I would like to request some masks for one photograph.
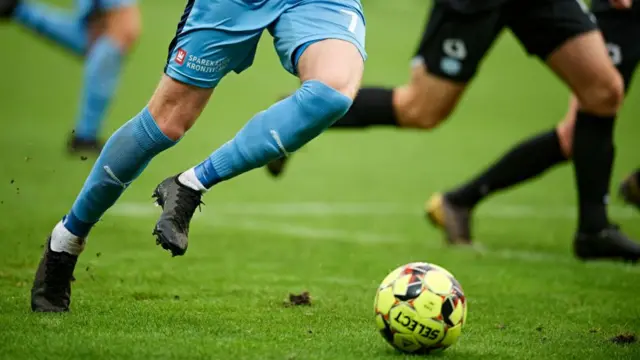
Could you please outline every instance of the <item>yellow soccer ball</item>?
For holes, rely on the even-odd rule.
[[[467,307],[466,299],[461,286],[451,273],[439,266],[427,263],[410,263],[394,270],[381,283],[376,294],[374,308],[377,326],[385,340],[395,348],[406,353],[426,354],[432,352],[441,351],[456,343],[461,334],[462,327],[466,323]]]

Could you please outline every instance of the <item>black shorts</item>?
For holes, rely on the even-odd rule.
[[[467,82],[475,75],[480,63],[500,33],[505,28],[509,28],[529,53],[545,59],[556,49],[573,37],[597,29],[594,16],[577,0],[519,0],[506,3],[496,8],[474,13],[462,13],[442,3],[434,3],[424,35],[417,52],[417,58],[424,61],[430,73],[457,82]]]
[[[607,44],[611,58],[624,80],[626,90],[630,84],[634,73],[640,61],[640,14],[634,13],[627,11],[610,10],[596,13],[598,23]]]

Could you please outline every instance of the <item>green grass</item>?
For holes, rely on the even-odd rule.
[[[245,73],[225,79],[197,125],[177,147],[158,157],[95,229],[77,268],[71,313],[60,316],[29,313],[29,288],[45,236],[70,206],[92,163],[63,153],[64,140],[73,123],[81,78],[81,63],[12,25],[2,25],[2,48],[12,50],[0,60],[4,73],[0,82],[2,134],[0,144],[0,359],[186,358],[235,359],[401,359],[375,331],[372,304],[376,287],[390,269],[413,260],[438,263],[457,275],[469,299],[470,315],[460,343],[443,354],[442,358],[479,359],[640,359],[640,345],[617,346],[608,340],[617,334],[640,331],[638,268],[612,263],[583,264],[573,259],[570,250],[575,221],[575,195],[571,167],[560,167],[535,182],[491,199],[478,210],[475,235],[490,250],[484,257],[443,247],[440,234],[425,223],[421,214],[422,203],[432,192],[451,187],[473,174],[519,139],[553,126],[564,113],[568,92],[541,64],[526,56],[510,34],[502,36],[452,120],[433,133],[377,130],[325,134],[297,154],[283,180],[273,181],[262,171],[255,171],[215,189],[205,197],[207,205],[193,224],[190,249],[185,257],[173,258],[156,246],[150,232],[159,211],[151,206],[150,191],[165,177],[193,165],[235,133],[249,117],[296,87],[297,81],[282,71],[268,38],[262,42],[255,65]],[[364,83],[398,85],[408,78],[408,62],[421,31],[427,5],[417,0],[398,1],[365,1],[369,58]],[[157,0],[143,3],[145,33],[129,64],[105,130],[108,134],[139,110],[151,94],[161,74],[167,46],[181,12],[182,2]],[[613,185],[637,164],[640,103],[630,100],[620,115],[616,136],[618,146]],[[610,214],[629,233],[640,237],[639,215],[614,200]],[[312,307],[284,308],[283,301],[290,292],[310,291],[314,303]],[[628,97],[638,99],[639,86]]]

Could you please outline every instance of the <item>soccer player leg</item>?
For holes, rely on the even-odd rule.
[[[232,29],[218,30],[209,28],[193,32],[188,32],[172,44],[172,49],[166,73],[170,78],[165,79],[175,84],[184,83],[191,85],[172,86],[167,92],[155,95],[150,105],[151,112],[160,116],[156,119],[163,131],[171,137],[179,137],[198,116],[206,103],[211,92],[206,89],[215,86],[224,75],[232,70],[239,73],[249,67],[252,63],[263,28],[252,21],[249,26],[255,29],[236,32]],[[153,195],[163,211],[153,230],[157,243],[175,256],[184,255],[188,246],[188,237],[190,222],[196,208],[200,205],[203,188],[197,177],[186,178],[182,176],[173,176],[166,179],[157,186]],[[254,154],[232,153],[233,159],[217,156],[210,158],[202,165],[204,170],[208,171],[210,165],[234,166],[245,160],[244,156],[250,156]],[[261,139],[243,137],[241,141],[243,147],[247,142],[252,143]],[[200,3],[204,12],[208,12],[207,3]],[[197,102],[190,106],[184,99],[191,99]],[[206,23],[217,23],[215,18]],[[175,116],[184,120],[175,121]],[[193,168],[189,174],[195,175]],[[193,15],[196,20],[201,16]],[[261,12],[259,18],[264,20]],[[222,149],[228,149],[227,144]],[[243,7],[239,11],[246,11]]]
[[[625,93],[628,93],[631,84],[637,69],[640,62],[640,42],[636,39],[640,38],[640,17],[638,12],[628,11],[605,11],[607,12],[597,13],[598,22],[606,42],[610,57],[620,73],[623,79],[625,86]],[[634,206],[640,210],[640,171],[637,170],[626,177],[619,186],[619,195],[626,203]],[[629,119],[632,121],[637,121],[637,119]]]
[[[230,42],[224,47],[209,46],[218,39],[212,31],[193,31],[183,34],[191,9],[188,5],[171,47],[166,72],[148,105],[141,112],[115,132],[109,139],[93,167],[70,211],[55,227],[49,239],[32,288],[32,310],[37,311],[65,311],[69,310],[71,279],[76,260],[83,248],[85,240],[90,230],[126,189],[141,173],[154,156],[176,144],[195,121],[205,106],[219,80],[228,72],[229,67],[233,65],[238,53],[237,44]],[[238,62],[244,61],[247,56],[242,56]]]
[[[295,5],[283,13],[270,29],[275,39],[275,44],[284,67],[290,72],[299,75],[302,85],[297,91],[256,115],[241,129],[233,139],[215,151],[208,159],[182,174],[180,178],[183,183],[188,183],[195,189],[203,191],[222,181],[230,179],[252,169],[263,166],[270,161],[292,153],[317,136],[347,111],[357,91],[363,71],[364,43],[364,23],[359,3],[354,1],[346,4],[323,1]]]
[[[77,55],[83,55],[87,50],[89,43],[89,37],[87,24],[85,14],[88,7],[92,6],[90,0],[81,1],[75,11],[60,8],[60,7],[49,5],[39,1],[15,0],[0,0],[0,18],[4,17],[11,19],[39,35],[50,40]]]
[[[607,214],[608,192],[614,155],[613,131],[616,114],[622,102],[624,90],[622,78],[609,59],[603,37],[596,27],[593,15],[578,2],[572,0],[550,1],[531,2],[528,7],[517,7],[515,11],[527,13],[518,21],[512,21],[510,27],[531,53],[540,56],[571,89],[576,96],[580,105],[576,115],[572,151],[573,160],[577,183],[579,210],[579,223],[574,245],[575,254],[582,259],[607,258],[619,258],[634,260],[640,258],[640,247],[629,239],[610,223]]]
[[[84,80],[79,113],[74,132],[68,144],[70,151],[81,151],[86,150],[100,152],[101,145],[98,140],[98,133],[117,87],[124,57],[133,46],[139,36],[141,23],[139,10],[134,0],[109,0],[101,2],[101,8],[96,10],[99,14],[100,28],[90,34],[92,41],[86,56],[84,75]]]

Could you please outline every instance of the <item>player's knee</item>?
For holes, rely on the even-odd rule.
[[[605,116],[616,114],[622,103],[624,98],[624,86],[622,78],[617,72],[606,80],[598,83],[583,91],[579,96],[582,110]]]
[[[340,94],[349,98],[352,100],[355,98],[359,89],[359,81],[354,80],[352,76],[333,76],[331,77],[321,78],[316,81],[320,83]],[[319,87],[318,85],[314,85],[314,87]],[[327,90],[323,90],[323,92],[327,92]]]
[[[165,98],[162,103],[157,103],[152,100],[149,105],[149,109],[161,131],[170,139],[177,140],[183,137],[196,121],[202,110],[194,106],[193,107],[185,106],[187,102],[179,98]]]
[[[158,113],[157,115],[152,113],[159,128],[165,136],[175,141],[182,138],[190,128],[193,122],[189,120],[181,119],[170,119],[166,117],[163,113]]]
[[[203,89],[184,84],[165,75],[162,79],[158,88],[152,97],[148,105],[149,110],[157,124],[159,128],[165,135],[173,140],[177,140],[183,137],[186,132],[191,128],[205,107],[213,91],[212,89]]]
[[[130,7],[128,8],[118,9],[107,15],[107,23],[106,32],[119,46],[125,52],[131,49],[136,43],[141,33],[142,26],[141,23],[141,16],[137,7]]]
[[[335,84],[331,85],[319,80],[309,80],[304,82],[302,86],[295,95],[300,105],[306,113],[310,115],[317,121],[320,126],[327,127],[331,125],[334,121],[344,115],[349,109],[353,102],[352,97],[348,96],[350,88],[343,88]],[[355,98],[355,89],[353,95]]]

